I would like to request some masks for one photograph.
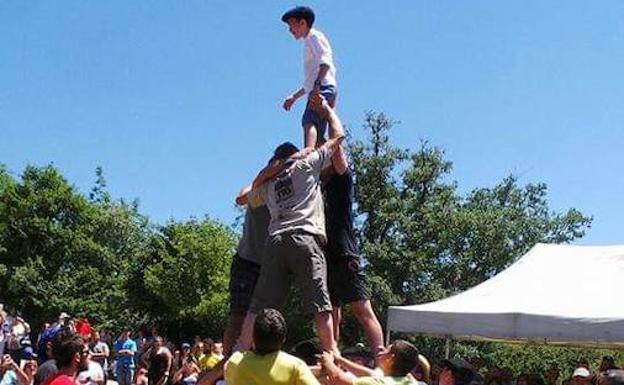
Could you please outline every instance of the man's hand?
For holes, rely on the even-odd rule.
[[[334,361],[334,355],[330,352],[325,351],[321,354],[320,358],[320,362],[323,368],[327,369],[331,368],[335,366]]]
[[[294,160],[303,159],[310,155],[314,150],[315,149],[311,147],[307,147],[290,156],[290,159]]]
[[[297,99],[296,99],[294,95],[289,95],[284,101],[282,107],[283,105],[284,110],[289,111],[294,103],[295,103]]]
[[[318,92],[313,92],[310,96],[310,105],[317,110],[324,116],[330,113],[331,108],[329,104],[325,98]]]

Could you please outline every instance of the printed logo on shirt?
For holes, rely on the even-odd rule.
[[[294,191],[292,179],[290,176],[286,176],[286,177],[278,179],[274,185],[275,196],[276,198],[276,203],[280,205],[289,199],[294,196]]]

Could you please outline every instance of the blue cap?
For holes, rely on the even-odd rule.
[[[27,360],[33,359],[37,357],[37,354],[34,353],[32,347],[28,346],[24,348],[23,347],[22,352],[23,358]]]

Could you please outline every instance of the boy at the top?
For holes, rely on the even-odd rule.
[[[304,39],[304,74],[305,78],[303,87],[287,97],[283,103],[283,108],[288,111],[296,101],[304,95],[308,95],[308,102],[302,118],[302,125],[304,129],[304,147],[317,147],[324,142],[324,138],[327,123],[315,109],[311,106],[309,96],[311,92],[316,91],[327,100],[330,107],[334,108],[337,93],[336,84],[336,68],[333,62],[332,49],[327,39],[323,33],[313,28],[315,17],[313,10],[308,7],[299,6],[290,10],[283,15],[281,20],[289,25],[289,30],[295,39]]]

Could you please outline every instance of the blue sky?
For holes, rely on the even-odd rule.
[[[282,12],[296,4],[288,1],[16,1],[0,1],[0,160],[17,176],[27,164],[55,164],[80,191],[87,192],[93,184],[95,167],[102,166],[113,196],[140,199],[142,211],[158,222],[208,214],[230,224],[236,215],[232,200],[236,192],[266,160],[273,146],[283,140],[301,141],[299,123],[303,102],[290,112],[280,110],[281,99],[302,84],[301,43],[293,40],[279,19]],[[539,0],[507,1],[314,1],[307,3],[317,11],[317,27],[326,33],[333,46],[338,69],[339,113],[358,139],[364,135],[359,125],[366,110],[383,111],[399,122],[391,137],[398,146],[415,148],[423,138],[444,149],[454,164],[453,175],[464,193],[480,186],[492,186],[510,173],[518,174],[521,183],[544,182],[549,186],[549,202],[555,211],[575,207],[596,218],[582,244],[624,244],[622,233],[623,202],[624,92],[624,4],[621,0],[548,2]]]

